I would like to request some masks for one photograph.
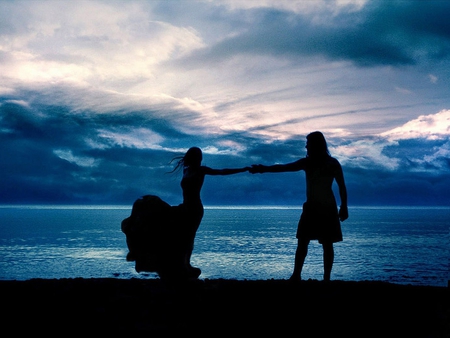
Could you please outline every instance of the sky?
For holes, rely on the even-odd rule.
[[[203,164],[215,168],[230,168],[261,164],[288,163],[305,156],[305,136],[316,129],[325,133],[331,155],[342,163],[349,197],[349,206],[372,205],[449,206],[450,200],[450,40],[450,1],[281,0],[123,1],[16,1],[0,0],[0,140],[2,159],[0,163],[0,204],[131,204],[142,195],[156,194],[172,205],[181,203],[180,174],[172,173],[174,157],[181,155],[191,146],[199,146],[204,152]],[[204,205],[301,205],[305,199],[305,177],[303,172],[207,176],[201,193]]]

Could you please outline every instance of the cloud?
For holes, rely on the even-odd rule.
[[[147,193],[154,193],[175,204],[180,202],[179,177],[165,174],[172,169],[169,163],[174,156],[182,154],[189,146],[198,145],[204,149],[204,164],[214,167],[231,167],[244,166],[253,163],[281,163],[295,160],[305,155],[303,134],[289,139],[266,142],[247,133],[217,135],[212,138],[205,135],[180,134],[168,125],[161,126],[160,121],[147,117],[144,113],[118,115],[111,113],[93,114],[67,114],[67,108],[38,105],[39,109],[33,104],[20,101],[9,101],[0,106],[2,130],[9,131],[0,133],[1,139],[7,150],[4,155],[8,160],[3,162],[0,168],[2,175],[10,179],[0,187],[4,201],[68,201],[75,203],[130,203],[137,197]],[[448,118],[448,110],[417,118],[375,137],[356,137],[351,133],[326,133],[332,153],[343,164],[352,197],[363,203],[393,203],[401,200],[413,203],[410,193],[412,188],[407,186],[417,180],[416,189],[422,189],[430,203],[437,203],[438,196],[433,196],[432,191],[439,191],[441,197],[444,190],[435,180],[448,181],[450,142],[439,125]],[[273,204],[291,204],[304,198],[304,186],[302,173],[257,176],[246,174],[225,178],[207,178],[203,195],[208,204],[248,203]],[[416,137],[411,128],[422,132],[421,137]],[[367,193],[368,189],[379,192],[377,196]],[[59,186],[59,192],[51,191],[54,186]],[[233,189],[239,190],[239,195],[231,193]]]
[[[390,171],[407,172],[428,172],[436,174],[443,173],[450,169],[450,148],[450,110],[443,110],[435,114],[424,115],[410,121],[398,127],[382,133],[375,137],[358,140],[337,146],[333,150],[345,165],[357,168],[373,169],[378,168]]]
[[[337,146],[333,149],[333,153],[340,158],[343,164],[350,166],[367,169],[376,167],[391,170],[398,169],[399,162],[398,158],[386,156],[383,152],[388,143],[384,141],[376,141],[368,139],[370,140],[359,140],[350,144]]]
[[[395,90],[399,93],[407,95],[408,95],[413,93],[409,90],[404,88],[396,87],[395,86]]]
[[[269,0],[251,1],[229,0],[218,0],[217,2],[225,5],[233,10],[261,8],[271,8],[286,11],[297,13],[309,13],[314,12],[320,9],[326,9],[332,12],[336,13],[343,10],[348,11],[360,9],[368,0],[345,0],[329,1],[319,0],[313,1],[291,0]],[[214,2],[211,0],[206,0],[206,2]]]
[[[160,135],[148,129],[144,128],[133,128],[126,132],[123,131],[124,128],[117,131],[109,130],[97,130],[98,134],[98,138],[103,140],[107,143],[109,143],[113,146],[130,147],[134,147],[140,149],[163,149],[159,144],[163,139]]]
[[[434,84],[435,83],[437,83],[438,79],[438,77],[432,74],[427,75],[429,76],[429,78],[430,82]]]
[[[446,47],[445,24],[437,14],[435,24],[441,28],[430,28],[419,21],[419,28],[411,26],[411,20],[403,20],[403,10],[415,16],[419,15],[416,5],[397,3],[389,8],[363,1],[313,2],[284,1],[246,2],[192,2],[188,4],[157,2],[102,2],[94,1],[65,4],[37,0],[25,8],[13,3],[1,3],[7,14],[1,48],[5,62],[0,63],[0,75],[5,87],[14,98],[23,96],[26,91],[43,101],[69,106],[71,110],[88,110],[98,112],[148,111],[152,115],[172,122],[183,133],[197,133],[218,134],[252,129],[258,135],[287,139],[295,133],[305,133],[311,129],[337,130],[359,121],[374,116],[364,113],[368,107],[360,107],[360,102],[374,101],[378,95],[376,86],[375,72],[369,76],[374,81],[364,81],[364,86],[354,82],[368,76],[339,62],[348,61],[358,64],[397,64],[379,62],[379,50],[365,48],[376,38],[375,45],[389,39],[374,28],[381,25],[382,33],[403,32],[407,38],[414,33],[425,56],[430,50],[421,37],[430,34],[437,38],[435,46]],[[414,89],[399,84],[392,87],[416,94],[417,102],[423,102]],[[340,110],[359,112],[346,119],[340,118]],[[386,59],[401,43],[387,46]],[[354,58],[352,48],[368,55]],[[20,17],[28,25],[20,25],[10,17]],[[380,24],[387,17],[392,19],[386,27]],[[342,86],[347,86],[353,93],[345,94]],[[384,122],[393,116],[385,112]],[[433,5],[429,12],[442,10]],[[219,66],[215,60],[228,60]],[[190,62],[197,65],[193,68],[188,67]],[[329,60],[324,64],[318,64],[324,59]],[[357,104],[357,109],[348,109]]]
[[[415,188],[427,196],[429,203],[449,201],[443,185],[449,182],[449,110],[448,91],[449,27],[447,2],[295,1],[168,1],[87,1],[67,2],[43,1],[0,1],[0,137],[4,159],[0,164],[0,175],[7,178],[0,184],[0,202],[93,203],[130,203],[141,194],[154,193],[175,204],[180,202],[179,176],[166,174],[171,170],[170,160],[195,145],[204,149],[204,164],[214,167],[245,166],[254,163],[281,163],[295,160],[305,155],[305,135],[314,130],[324,131],[332,152],[343,164],[352,198],[369,203],[412,201],[412,182],[419,182]],[[203,191],[206,204],[240,203],[299,204],[304,197],[304,178],[300,172],[280,175],[242,175],[208,178]]]
[[[155,76],[159,64],[170,58],[183,55],[204,45],[198,35],[193,29],[173,26],[168,23],[153,20],[136,2],[124,3],[113,2],[109,3],[95,1],[60,3],[49,1],[29,2],[25,7],[14,3],[8,4],[3,3],[2,7],[10,12],[10,18],[5,18],[5,24],[13,33],[4,38],[1,47],[3,61],[0,67],[2,77],[14,79],[23,83],[58,82],[67,82],[81,85],[88,84],[105,86],[112,88],[122,87],[121,81],[140,81]],[[20,28],[11,18],[17,16],[27,16],[27,29]]]
[[[422,2],[418,1],[410,2],[368,2],[360,6],[360,10],[333,11],[318,10],[315,14],[321,13],[321,20],[307,12],[293,12],[274,7],[258,8],[253,10],[246,24],[256,28],[243,30],[204,49],[191,56],[189,60],[200,62],[229,59],[236,55],[243,54],[260,55],[264,54],[292,59],[308,57],[318,57],[338,61],[348,61],[360,66],[410,65],[418,63],[442,60],[448,60],[450,53],[450,29],[448,21],[444,13],[450,11],[450,4],[444,1]],[[430,25],[426,20],[431,16],[436,24]]]
[[[385,132],[379,135],[390,140],[414,139],[419,138],[429,140],[444,139],[448,139],[450,134],[450,110],[443,110],[436,114],[422,115],[415,119],[408,122],[401,126]]]
[[[69,162],[77,165],[83,167],[94,167],[99,165],[97,160],[94,158],[90,157],[86,157],[74,156],[71,150],[56,149],[52,152],[60,158]]]

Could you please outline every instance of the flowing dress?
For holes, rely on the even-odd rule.
[[[127,260],[136,262],[136,271],[148,271],[167,274],[170,270],[180,270],[186,256],[190,257],[193,247],[195,236],[204,214],[204,210],[200,195],[200,191],[205,177],[199,171],[189,170],[184,170],[181,186],[183,193],[183,203],[175,206],[170,205],[157,196],[153,195],[146,195],[136,200],[133,205],[131,215],[122,221],[121,226],[122,231],[126,236],[126,240],[129,251],[127,255]]]

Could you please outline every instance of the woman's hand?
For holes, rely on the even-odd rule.
[[[346,221],[344,220],[348,219],[348,207],[346,206],[341,206],[339,210],[339,219],[342,221]]]

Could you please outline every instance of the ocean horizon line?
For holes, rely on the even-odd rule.
[[[131,210],[133,205],[117,204],[0,204],[0,209],[5,209],[9,208],[14,209],[66,209],[95,210],[97,209],[101,210],[116,209]],[[205,210],[211,209],[228,210],[302,210],[302,205],[204,205]],[[426,205],[350,205],[349,208],[360,209],[417,209],[450,209],[450,206],[436,205],[438,206]]]

